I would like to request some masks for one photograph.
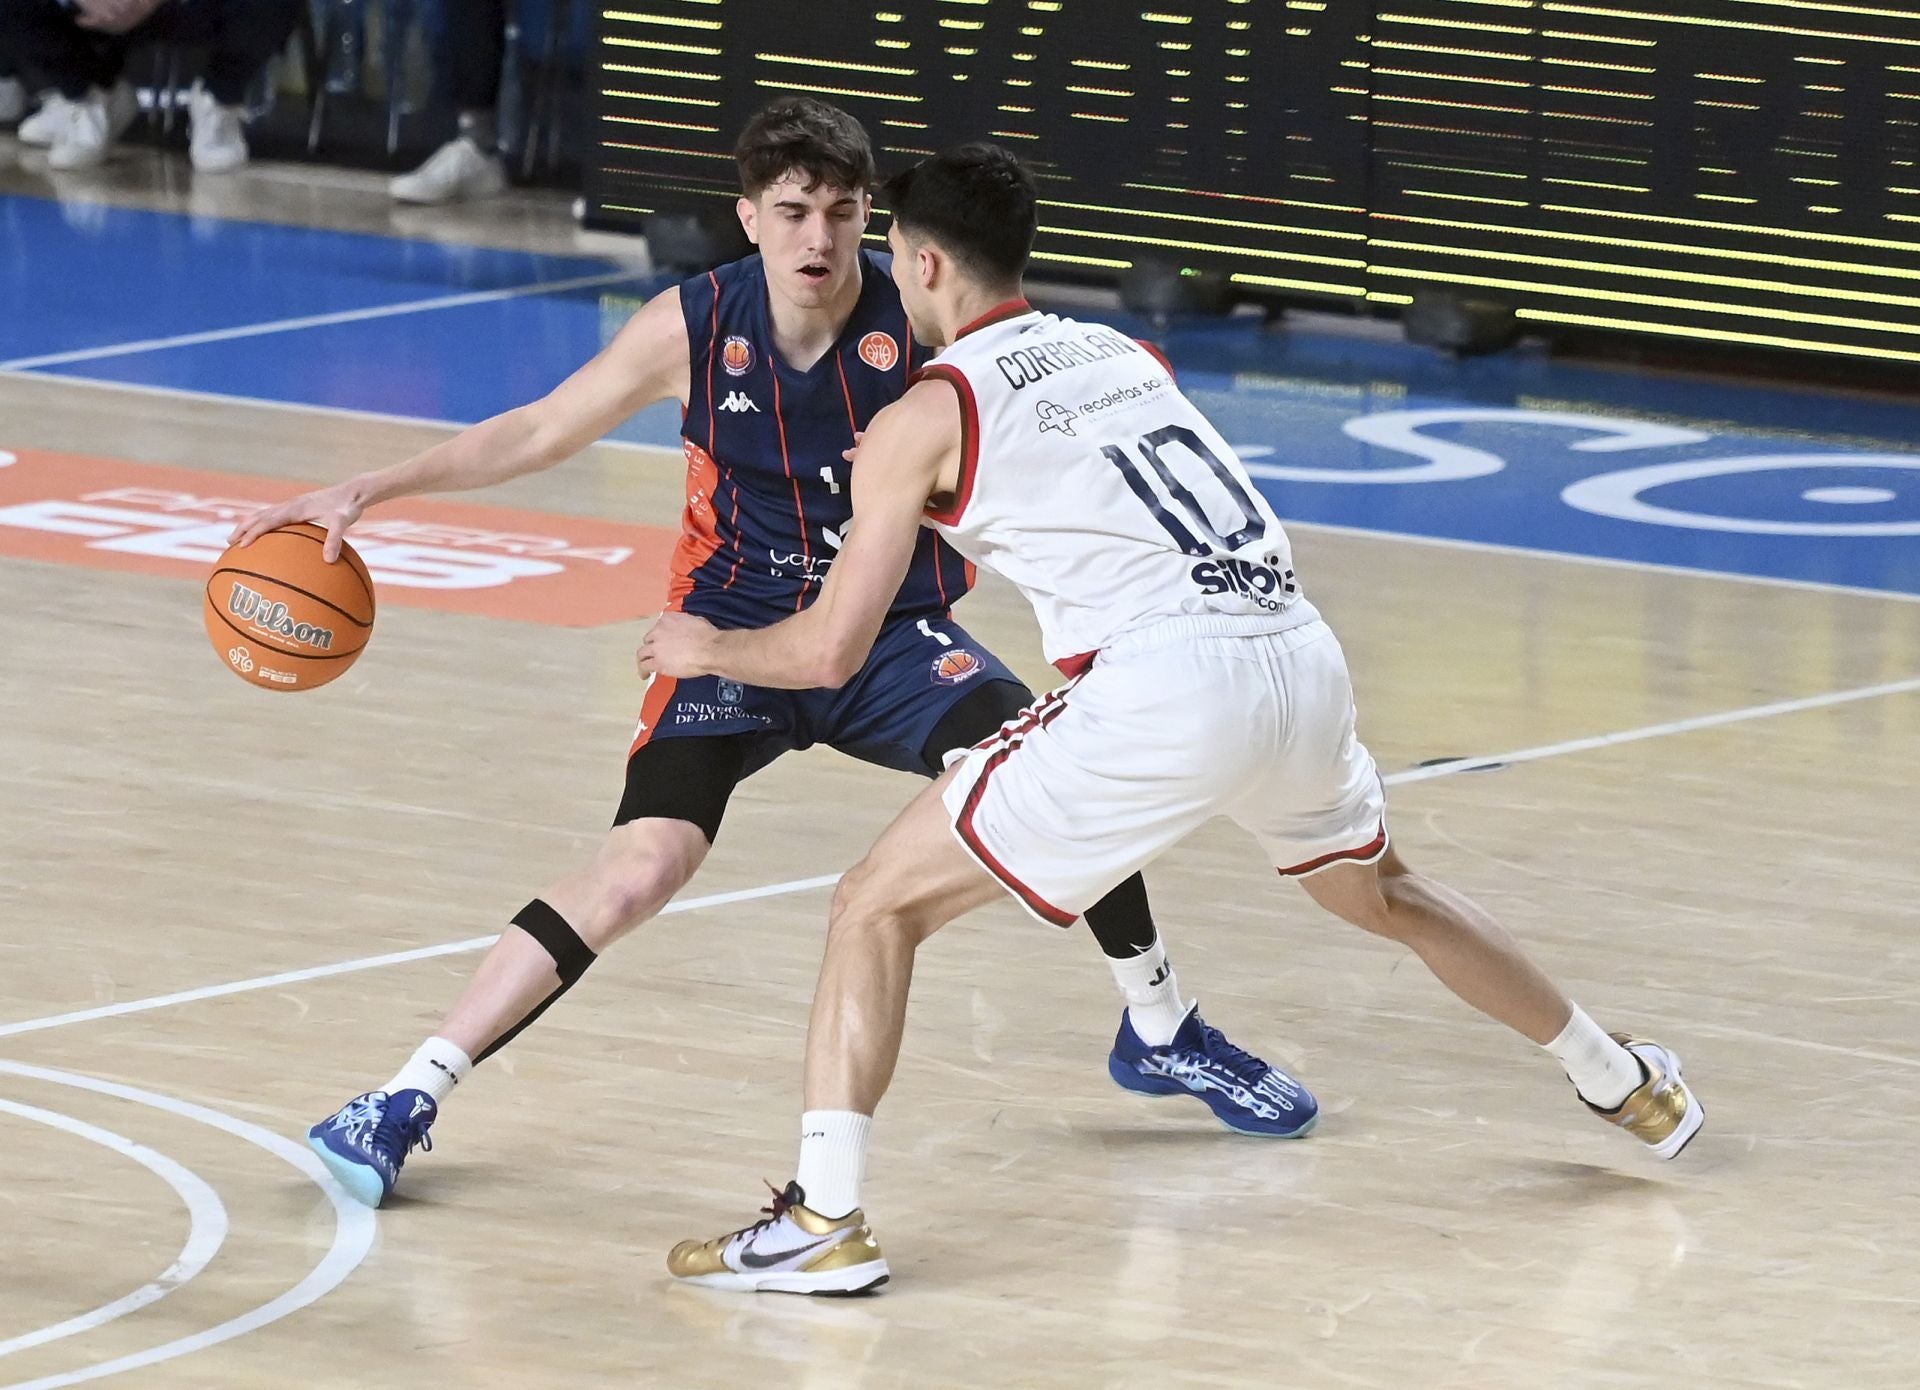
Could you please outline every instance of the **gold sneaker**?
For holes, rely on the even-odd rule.
[[[1610,1035],[1640,1061],[1648,1079],[1617,1107],[1609,1111],[1585,1102],[1600,1117],[1623,1128],[1648,1145],[1656,1157],[1668,1160],[1676,1158],[1704,1125],[1705,1109],[1684,1083],[1679,1056],[1657,1043],[1617,1033]]]
[[[765,1218],[743,1229],[704,1242],[689,1240],[676,1245],[666,1258],[669,1271],[675,1278],[707,1287],[739,1291],[765,1291],[842,1296],[866,1293],[888,1282],[890,1271],[862,1212],[857,1209],[840,1218],[827,1218],[804,1205],[804,1191],[791,1181],[784,1192],[776,1192]]]

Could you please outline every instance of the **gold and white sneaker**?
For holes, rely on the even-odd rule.
[[[667,1255],[668,1270],[674,1277],[696,1285],[736,1291],[763,1291],[842,1296],[866,1293],[886,1283],[891,1273],[862,1212],[857,1209],[840,1218],[827,1218],[804,1205],[804,1191],[791,1181],[784,1192],[776,1192],[765,1218],[744,1229],[706,1241],[683,1240]]]
[[[1704,1125],[1705,1109],[1684,1083],[1679,1056],[1651,1040],[1637,1040],[1623,1033],[1610,1035],[1640,1061],[1648,1079],[1617,1107],[1609,1111],[1585,1102],[1600,1117],[1623,1128],[1649,1146],[1655,1156],[1668,1161],[1678,1156]]]

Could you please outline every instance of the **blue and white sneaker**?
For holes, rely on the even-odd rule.
[[[437,1102],[423,1090],[405,1089],[391,1095],[377,1090],[355,1097],[332,1116],[310,1128],[307,1143],[346,1190],[366,1206],[378,1208],[392,1192],[407,1154],[417,1145],[429,1151],[432,1146],[428,1132],[437,1116]]]
[[[1314,1128],[1318,1114],[1317,1101],[1305,1087],[1283,1072],[1231,1043],[1219,1030],[1203,1023],[1196,1003],[1188,1012],[1169,1045],[1151,1047],[1139,1037],[1125,1011],[1107,1064],[1110,1075],[1122,1088],[1143,1095],[1190,1094],[1205,1103],[1223,1124],[1237,1132],[1277,1138],[1302,1138]]]

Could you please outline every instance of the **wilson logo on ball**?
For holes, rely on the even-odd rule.
[[[323,651],[331,650],[334,640],[333,630],[291,619],[286,603],[267,601],[263,595],[237,582],[232,585],[228,606],[230,612],[257,629]]]

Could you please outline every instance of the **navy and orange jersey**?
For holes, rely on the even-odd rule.
[[[903,394],[923,349],[915,345],[884,255],[861,251],[862,291],[836,344],[809,371],[799,372],[780,361],[773,342],[769,293],[760,256],[747,257],[685,282],[679,289],[690,345],[690,392],[681,432],[688,465],[686,507],[670,585],[670,605],[727,627],[764,627],[804,607],[817,594],[852,518],[850,465],[841,455],[878,412]],[[942,615],[973,584],[973,567],[927,529],[888,616],[892,619]]]

